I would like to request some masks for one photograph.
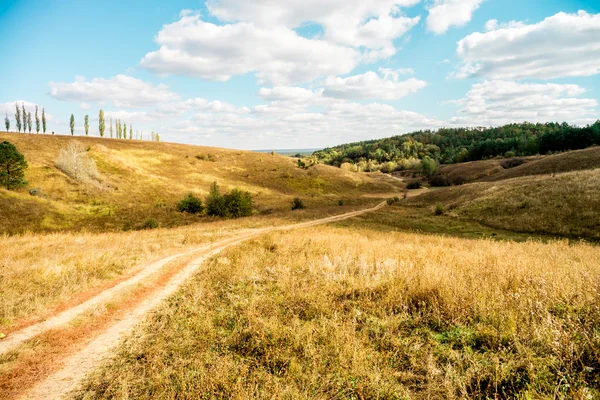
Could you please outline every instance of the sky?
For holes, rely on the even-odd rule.
[[[98,111],[103,108],[108,123],[118,120],[149,138],[151,131],[159,132],[163,141],[245,149],[276,149],[317,148],[350,142],[391,136],[422,129],[467,126],[496,126],[514,122],[564,122],[583,126],[600,119],[600,0],[211,0],[45,1],[37,0],[18,1],[0,0],[0,116],[7,116],[15,130],[15,103],[23,103],[29,112],[44,108],[48,117],[48,130],[68,134],[70,114],[75,114],[75,135],[84,135],[84,115],[90,115],[90,135],[98,136]]]

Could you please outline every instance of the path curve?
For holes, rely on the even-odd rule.
[[[176,292],[206,260],[228,248],[265,233],[279,231],[304,228],[343,220],[381,209],[387,203],[383,202],[374,207],[312,221],[275,227],[262,228],[235,238],[226,239],[213,244],[213,248],[202,256],[195,259],[188,263],[185,268],[169,280],[158,292],[154,293],[144,300],[130,312],[127,316],[111,326],[96,337],[81,350],[63,361],[62,368],[35,386],[20,398],[27,399],[58,399],[62,398],[75,389],[85,376],[96,368],[117,346],[124,337],[131,332],[136,325],[141,322],[144,316],[167,298]],[[200,251],[208,246],[199,248],[168,257],[153,264],[156,270],[161,267],[156,267],[159,263],[165,264],[183,255]],[[87,303],[101,296],[90,299]]]

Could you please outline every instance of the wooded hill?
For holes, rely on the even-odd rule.
[[[325,164],[340,166],[344,163],[358,164],[362,162],[366,165],[360,170],[389,169],[409,169],[411,160],[416,161],[429,157],[441,164],[451,164],[460,162],[481,160],[500,156],[505,157],[526,156],[581,149],[600,144],[600,120],[592,125],[579,127],[563,123],[522,123],[490,128],[444,128],[436,131],[424,130],[394,137],[345,144],[315,152],[314,155]],[[386,166],[390,162],[397,165]]]

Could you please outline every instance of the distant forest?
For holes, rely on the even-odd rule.
[[[583,127],[572,126],[566,123],[520,123],[491,128],[444,128],[437,131],[425,130],[387,138],[346,144],[314,152],[313,155],[322,163],[365,171],[381,170],[387,172],[394,170],[420,168],[423,160],[440,164],[449,164],[493,158],[536,155],[580,149],[600,144],[600,120],[594,124]]]

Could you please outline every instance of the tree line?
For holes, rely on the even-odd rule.
[[[600,144],[600,120],[595,123],[584,127],[579,127],[563,123],[514,123],[499,127],[483,128],[444,128],[436,131],[424,130],[388,138],[351,143],[317,151],[312,155],[321,162],[331,165],[340,166],[348,165],[361,170],[382,170],[386,173],[390,170],[420,168],[423,160],[433,160],[438,164],[449,164],[500,157],[526,156],[581,149]]]
[[[32,117],[31,112],[26,110],[24,102],[20,106],[17,102],[15,105],[15,127],[18,133],[32,132]],[[129,131],[126,123],[123,123],[119,118],[115,122],[115,135],[117,139],[143,140],[143,131],[136,130],[134,135],[133,125],[129,124]],[[42,107],[41,120],[38,111],[38,107],[36,104],[34,117],[36,133],[40,134],[40,129],[45,134],[47,130],[47,123],[45,109]],[[104,111],[100,109],[99,116],[99,131],[100,137],[104,137],[106,125]],[[70,132],[73,137],[76,125],[74,114],[71,114],[69,121]],[[85,115],[84,120],[84,132],[87,137],[89,134],[89,115]],[[152,131],[150,137],[151,141],[161,142],[159,133]],[[4,123],[5,122],[6,131],[10,133],[11,122],[6,112]],[[113,120],[110,118],[109,128],[110,138],[113,138]]]

